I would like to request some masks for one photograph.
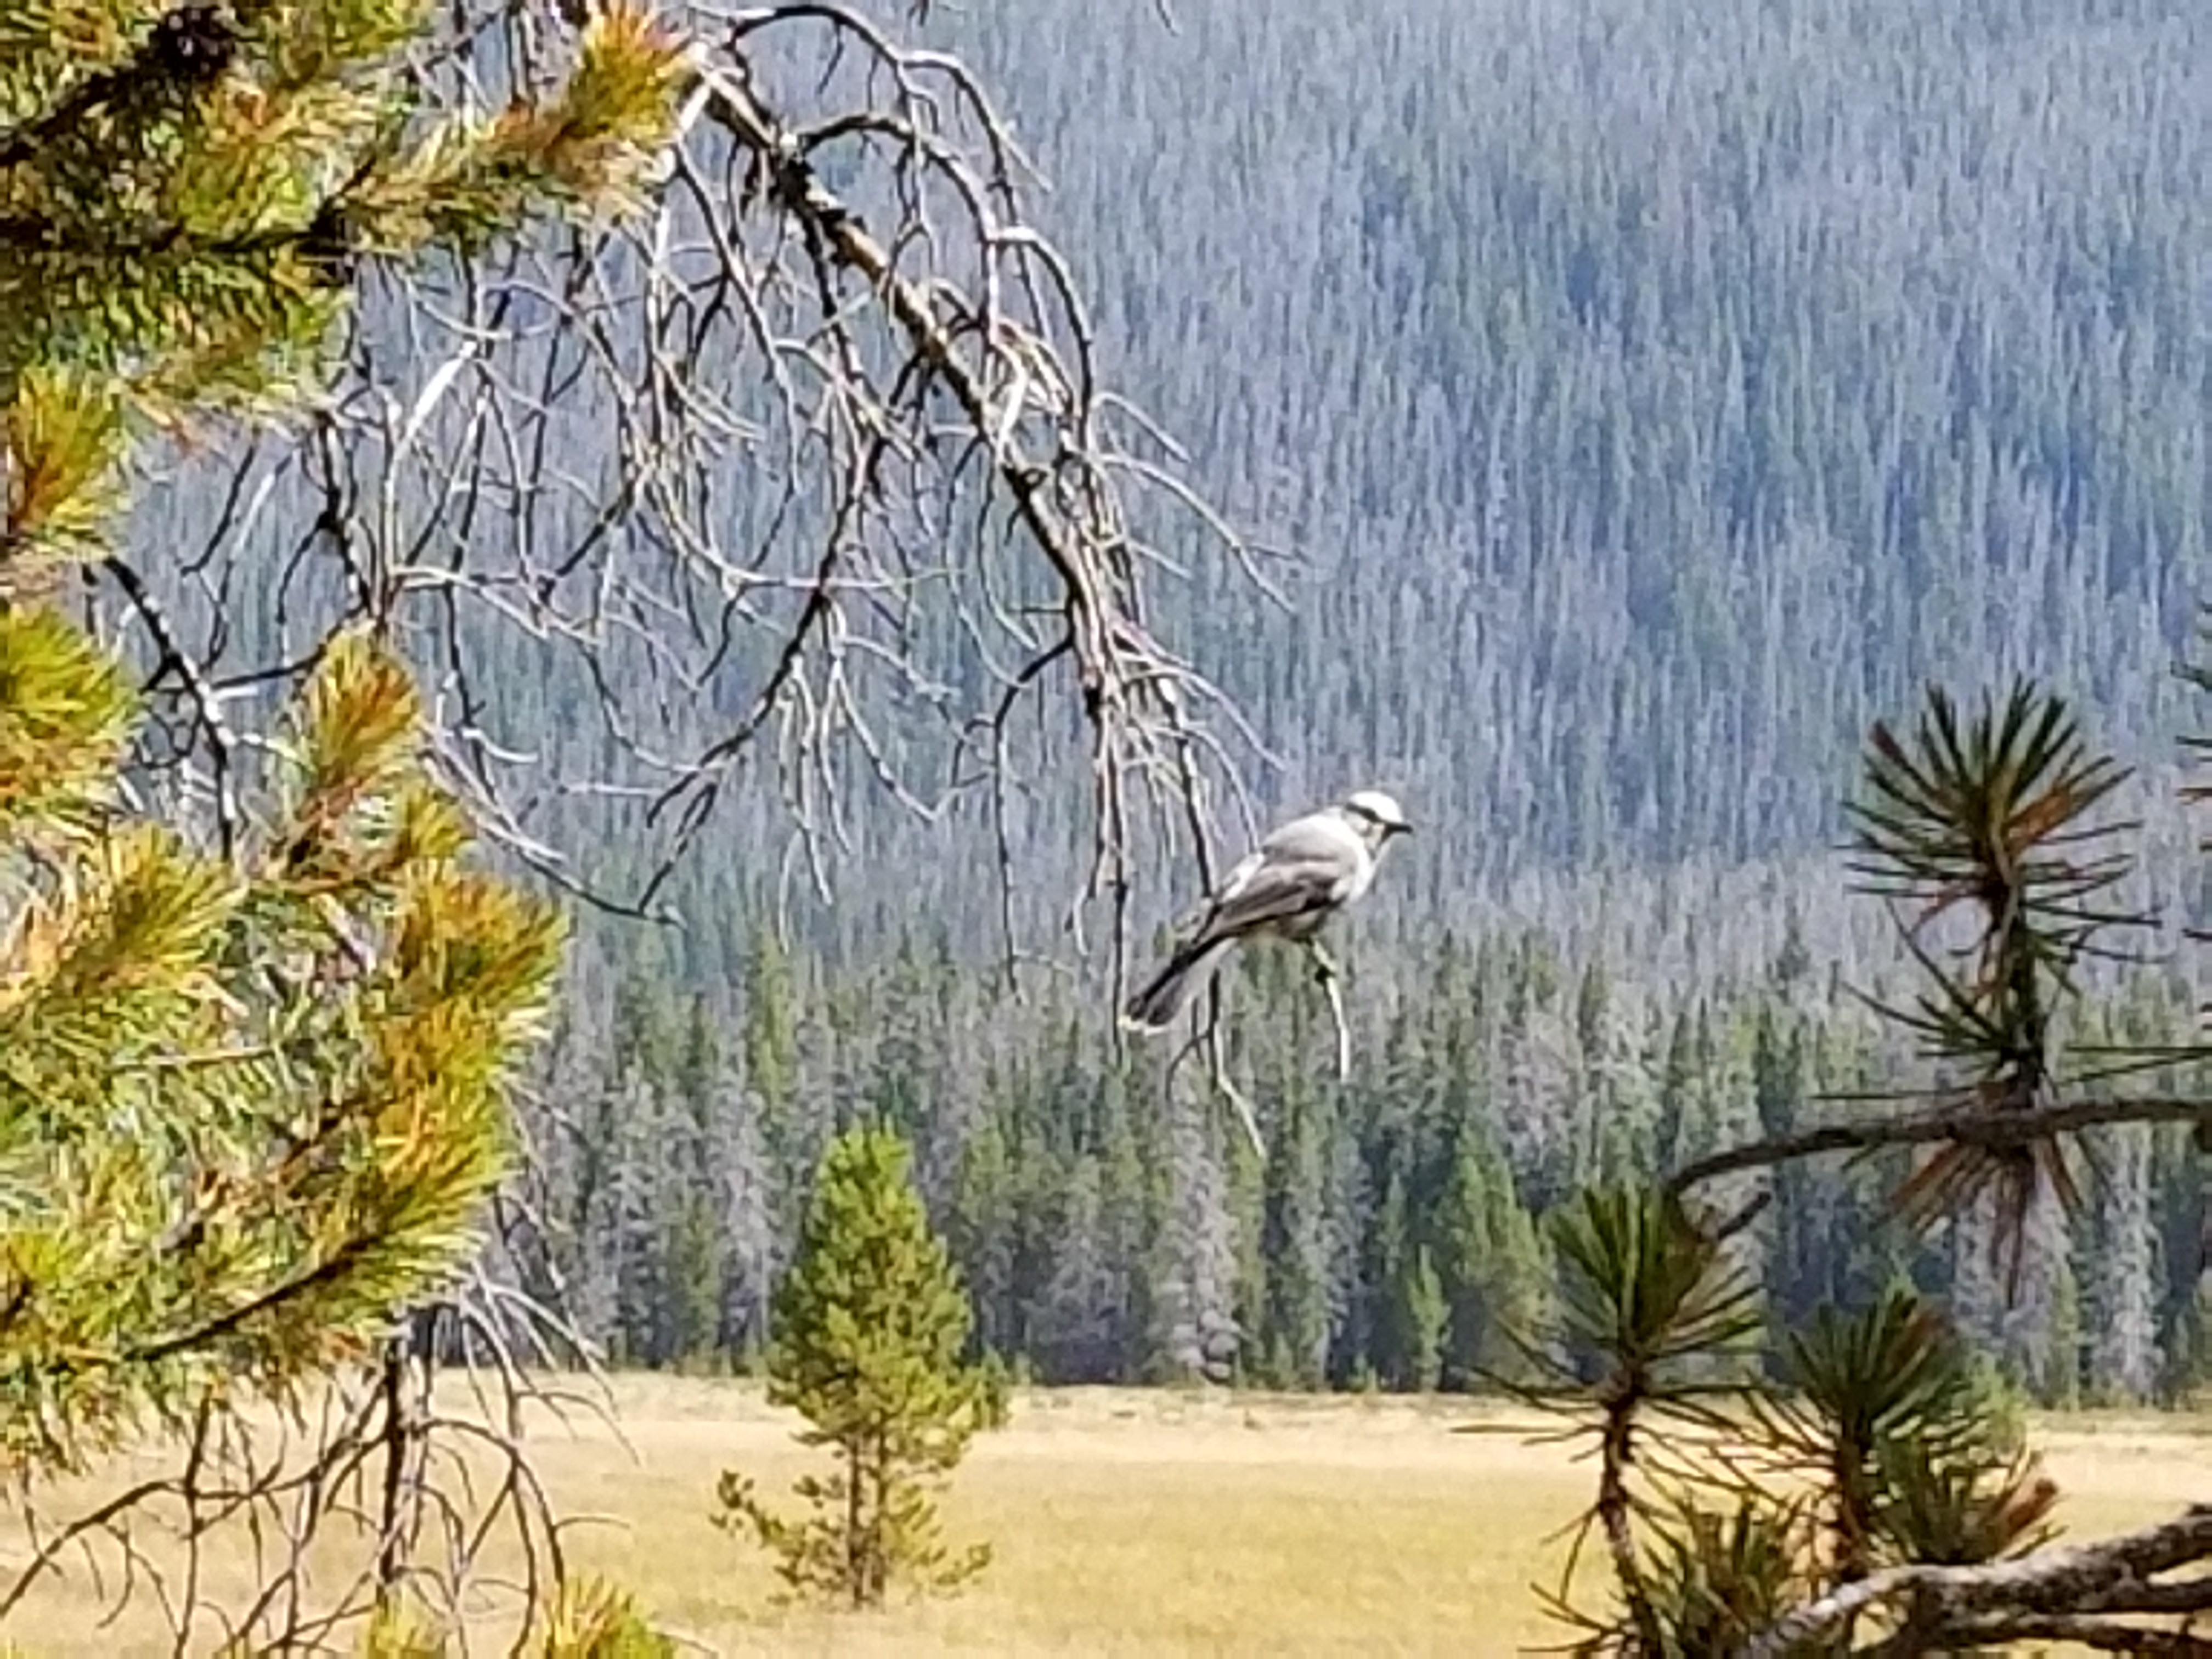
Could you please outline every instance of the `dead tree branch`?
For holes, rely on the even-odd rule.
[[[1952,1104],[1887,1119],[1828,1124],[1723,1150],[1684,1166],[1669,1178],[1668,1188],[1680,1194],[1722,1176],[1825,1154],[1862,1154],[1887,1147],[1950,1143],[2000,1151],[2112,1124],[2172,1122],[2212,1123],[2212,1100],[2135,1097],[2107,1100],[2066,1101],[2001,1115]]]
[[[996,850],[1008,963],[1048,915],[1012,878],[1042,841],[1080,869],[1066,923],[1085,950],[1085,912],[1108,909],[1117,999],[1129,907],[1165,859],[1127,860],[1127,843],[1150,828],[1203,848],[1220,797],[1240,796],[1238,756],[1262,752],[1225,700],[1151,625],[1147,593],[1199,557],[1224,556],[1269,593],[1260,557],[1185,481],[1176,448],[1105,381],[1095,330],[1065,258],[1030,215],[1030,167],[1004,117],[957,58],[902,44],[857,9],[802,3],[740,7],[705,0],[684,9],[696,77],[656,199],[642,221],[525,239],[463,269],[365,268],[343,384],[315,413],[304,438],[177,459],[150,513],[163,556],[129,567],[161,578],[161,636],[131,594],[113,597],[148,646],[180,795],[209,799],[223,744],[251,746],[252,715],[336,629],[365,617],[405,647],[436,696],[438,762],[489,837],[570,894],[623,914],[674,916],[686,860],[711,824],[741,819],[749,847],[789,836],[786,868],[827,890],[841,859],[899,840],[897,822],[855,815],[871,794],[924,827],[978,817]],[[544,1],[463,0],[427,73],[453,112],[493,111],[544,76],[570,26]],[[1051,792],[1073,784],[1082,808],[1069,815]]]
[[[1912,1596],[1919,1599],[1921,1616],[1915,1634],[1930,1638],[1985,1635],[1974,1621],[1990,1625],[2042,1615],[2086,1618],[2099,1615],[2212,1610],[2212,1577],[2160,1584],[2151,1582],[2158,1576],[2212,1558],[2212,1505],[2197,1505],[2173,1520],[2090,1545],[2047,1547],[2017,1559],[1978,1566],[1908,1565],[1887,1569],[1838,1588],[1777,1621],[1750,1645],[1747,1659],[1774,1659],[1858,1616]]]

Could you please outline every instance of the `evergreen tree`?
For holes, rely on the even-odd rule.
[[[1518,1202],[1510,1172],[1492,1150],[1480,1125],[1470,1125],[1463,1131],[1436,1222],[1436,1265],[1448,1320],[1442,1379],[1450,1387],[1475,1389],[1489,1378],[1516,1376],[1520,1370],[1510,1333],[1534,1328],[1544,1313],[1547,1273],[1537,1225]]]
[[[724,1294],[720,1257],[715,1236],[715,1221],[707,1194],[696,1191],[683,1193],[671,1217],[657,1275],[666,1289],[668,1315],[664,1347],[667,1363],[696,1367],[718,1358]]]
[[[2081,1405],[2081,1370],[2085,1339],[2082,1327],[2081,1304],[2076,1273],[2068,1253],[2061,1253],[2055,1266],[2045,1363],[2035,1380],[2035,1396],[2045,1406],[2065,1411]]]
[[[2093,1299],[2094,1334],[2088,1349],[2092,1390],[2102,1403],[2138,1403],[2153,1396],[2163,1367],[2159,1348],[2157,1260],[2159,1240],[2151,1221],[2149,1154],[2154,1139],[2148,1127],[2132,1126],[2107,1131],[2100,1148],[2102,1173]]]
[[[1425,1393],[1436,1389],[1440,1376],[1449,1313],[1428,1246],[1421,1245],[1413,1251],[1410,1261],[1401,1270],[1395,1291],[1395,1316],[1405,1342],[1405,1384],[1413,1391]]]
[[[51,615],[0,614],[0,839],[18,851],[6,900],[15,916],[0,1021],[10,1060],[0,1107],[0,1146],[21,1196],[0,1219],[0,1276],[15,1312],[0,1341],[0,1449],[19,1472],[73,1468],[143,1426],[253,1391],[287,1392],[353,1355],[465,1259],[483,1200],[507,1166],[505,1098],[519,1045],[537,1030],[558,936],[550,917],[454,862],[465,842],[456,810],[418,771],[414,694],[402,672],[356,639],[332,652],[309,696],[298,736],[302,763],[288,809],[239,866],[196,854],[175,834],[122,819],[115,773],[132,707],[113,666]]]
[[[860,1608],[881,1604],[895,1577],[919,1590],[952,1589],[988,1564],[988,1545],[954,1555],[941,1540],[935,1490],[965,1454],[988,1403],[980,1373],[963,1359],[971,1319],[962,1284],[910,1182],[907,1144],[890,1129],[857,1127],[837,1137],[824,1153],[791,1271],[776,1291],[775,1330],[768,1354],[769,1402],[799,1410],[811,1425],[797,1433],[802,1443],[834,1451],[832,1473],[803,1477],[793,1489],[814,1512],[799,1522],[778,1517],[756,1495],[750,1478],[728,1471],[719,1484],[719,1526],[750,1532],[778,1556],[778,1570],[795,1595],[825,1596]]]
[[[1151,1305],[1155,1326],[1149,1334],[1151,1355],[1166,1377],[1175,1380],[1227,1380],[1237,1365],[1243,1335],[1236,1320],[1237,1261],[1224,1172],[1212,1127],[1194,1106],[1179,1100],[1171,1106],[1170,1162],[1153,1237]]]
[[[1669,1024],[1663,1058],[1661,1063],[1656,1150],[1662,1168],[1676,1168],[1696,1153],[1685,1137],[1695,1133],[1695,1103],[1698,1073],[1691,1012],[1687,1005],[1679,1005]]]
[[[975,1336],[979,1352],[1008,1355],[1019,1350],[1021,1340],[1019,1179],[1001,1117],[994,1114],[986,1119],[960,1152],[946,1212],[946,1231],[954,1260],[958,1263],[975,1310]]]
[[[738,1040],[744,1075],[759,1096],[771,1123],[780,1122],[793,1109],[799,1081],[799,1027],[793,1004],[797,994],[789,954],[775,928],[756,923],[746,937]]]
[[[1104,1255],[1126,1290],[1115,1329],[1116,1381],[1133,1382],[1155,1370],[1158,1358],[1152,1339],[1159,1322],[1160,1288],[1155,1243],[1164,1225],[1169,1187],[1160,1159],[1146,1158],[1117,1078],[1109,1078],[1103,1107],[1110,1113],[1105,1126],[1105,1156],[1100,1180]]]
[[[1286,1098],[1280,1127],[1264,1169],[1264,1206],[1256,1278],[1264,1289],[1263,1304],[1256,1325],[1269,1385],[1283,1388],[1318,1389],[1326,1376],[1329,1334],[1327,1290],[1328,1260],[1322,1212],[1322,1145],[1313,1121],[1318,1109],[1302,1089]]]
[[[1050,1382],[1098,1383],[1115,1380],[1120,1361],[1119,1345],[1126,1309],[1126,1289],[1108,1255],[1097,1161],[1087,1157],[1079,1158],[1066,1186],[1049,1277],[1029,1323],[1042,1380]]]
[[[1495,1248],[1489,1231],[1489,1170],[1477,1146],[1463,1133],[1434,1224],[1440,1287],[1447,1311],[1446,1340],[1441,1373],[1446,1386],[1471,1388],[1483,1365],[1492,1317],[1486,1285]]]
[[[1389,1387],[1415,1389],[1426,1334],[1424,1321],[1432,1310],[1420,1297],[1417,1273],[1419,1242],[1415,1237],[1403,1175],[1393,1170],[1387,1180],[1377,1214],[1370,1260],[1369,1290],[1376,1306],[1375,1329],[1370,1358],[1375,1372]]]
[[[742,1368],[749,1370],[770,1336],[772,1297],[778,1269],[777,1240],[773,1223],[775,1192],[762,1122],[764,1113],[758,1097],[738,1077],[725,1075],[716,1083],[708,1139],[715,1216],[714,1238],[721,1259],[718,1278],[722,1291],[718,1345]]]
[[[269,1397],[292,1401],[354,1366],[465,1265],[513,1149],[507,1102],[520,1052],[540,1035],[561,933],[550,913],[466,866],[467,820],[428,769],[425,706],[383,629],[329,638],[246,778],[222,769],[204,796],[148,758],[125,668],[47,605],[78,571],[97,570],[142,597],[147,586],[116,550],[142,441],[203,438],[216,419],[278,420],[321,390],[362,261],[472,253],[550,203],[619,205],[669,132],[679,56],[632,7],[610,4],[584,31],[570,77],[492,123],[455,122],[428,109],[417,44],[432,18],[428,0],[272,0],[252,5],[23,0],[0,19],[0,1024],[9,1060],[0,1092],[1,1459],[12,1482],[70,1469],[143,1435],[198,1420],[204,1444],[222,1444],[222,1418]],[[141,606],[165,655],[152,679],[192,679],[150,599]],[[210,688],[198,684],[196,720],[244,757]],[[376,1615],[395,1619],[398,1553],[378,1556]],[[256,1622],[317,1616],[271,1588],[257,1602]],[[225,1498],[237,1510],[275,1502],[250,1471]],[[235,1630],[236,1641],[287,1646],[286,1630]]]
[[[2173,1337],[2168,1346],[2168,1363],[2163,1393],[2169,1402],[2190,1407],[2200,1405],[2207,1388],[2212,1386],[2212,1273],[2199,1276],[2181,1316],[2175,1322]]]

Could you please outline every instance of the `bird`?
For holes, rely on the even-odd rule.
[[[1134,1030],[1159,1032],[1171,1025],[1228,951],[1249,938],[1270,937],[1304,945],[1314,952],[1317,969],[1326,980],[1334,969],[1315,938],[1332,917],[1367,894],[1384,849],[1395,837],[1413,831],[1397,800],[1380,790],[1362,788],[1336,804],[1281,824],[1237,864],[1208,899],[1198,927],[1124,1006],[1121,1024]]]

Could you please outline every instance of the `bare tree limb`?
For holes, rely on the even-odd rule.
[[[1668,1188],[1678,1194],[1722,1176],[1819,1155],[1842,1152],[1860,1154],[1887,1147],[1948,1142],[1993,1149],[2014,1148],[2043,1139],[2114,1124],[2167,1122],[2212,1123],[2212,1101],[2163,1097],[2063,1102],[2000,1115],[1955,1103],[1892,1118],[1825,1125],[1721,1151],[1687,1164],[1669,1178]]]
[[[1967,1621],[1954,1634],[1978,1645],[2022,1643],[2063,1643],[2096,1651],[2128,1655],[2136,1659],[2212,1659],[2212,1638],[2185,1630],[2162,1630],[2110,1620],[2056,1614],[2039,1614]]]
[[[176,776],[203,798],[222,739],[204,717],[216,708],[249,750],[257,714],[337,628],[366,619],[407,652],[434,696],[436,761],[486,837],[567,894],[612,914],[673,922],[690,901],[678,875],[712,820],[735,816],[789,842],[760,861],[828,894],[838,859],[901,836],[896,819],[855,817],[866,788],[928,824],[978,802],[996,842],[1007,969],[1033,955],[1020,935],[1057,919],[1013,878],[1016,853],[1079,859],[1064,927],[1087,953],[1086,913],[1103,908],[1116,993],[1125,974],[1127,917],[1170,860],[1126,856],[1147,829],[1206,851],[1218,798],[1243,795],[1237,759],[1267,753],[1224,698],[1150,626],[1147,592],[1206,552],[1225,553],[1263,597],[1274,594],[1255,553],[1185,480],[1175,447],[1103,381],[1089,315],[1064,257],[1030,219],[1030,170],[1006,121],[958,59],[896,40],[884,21],[836,4],[695,3],[681,9],[696,73],[660,189],[642,220],[522,238],[463,268],[362,266],[343,383],[313,415],[307,434],[176,458],[147,509],[162,556],[135,561],[169,627],[161,640],[114,571],[105,589],[144,641]],[[491,112],[546,75],[581,10],[537,0],[459,0],[422,70],[447,108]],[[1080,803],[1071,825],[1039,784],[1048,781]]]
[[[2072,1616],[2212,1608],[2212,1577],[2182,1586],[2151,1584],[2154,1577],[2212,1557],[2212,1505],[2195,1505],[2179,1516],[2150,1528],[2086,1545],[2048,1547],[2014,1559],[1975,1566],[1908,1565],[1886,1569],[1837,1588],[1779,1620],[1751,1644],[1746,1659],[1775,1659],[1857,1616],[1911,1595],[1944,1624],[1985,1614],[2008,1618],[2049,1613]]]

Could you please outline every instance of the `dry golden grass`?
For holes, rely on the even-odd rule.
[[[1514,1433],[1454,1436],[1448,1429],[1484,1415],[1462,1401],[1234,1397],[1081,1389],[1024,1395],[1008,1430],[983,1438],[957,1478],[946,1510],[952,1540],[990,1539],[997,1558],[987,1577],[958,1598],[860,1618],[776,1611],[772,1573],[759,1555],[708,1522],[716,1472],[736,1466],[777,1492],[808,1464],[783,1418],[744,1384],[627,1376],[616,1391],[635,1461],[606,1431],[586,1423],[537,1436],[540,1466],[562,1508],[608,1517],[570,1537],[576,1559],[635,1588],[659,1619],[716,1653],[1504,1654],[1558,1638],[1527,1587],[1556,1574],[1564,1547],[1553,1535],[1587,1498],[1587,1471],[1558,1449],[1527,1447]],[[2212,1427],[2184,1419],[2066,1419],[2039,1425],[2037,1441],[2068,1494],[2061,1518],[2087,1534],[2153,1520],[2212,1490]],[[88,1587],[76,1582],[41,1593],[9,1631],[36,1653],[109,1658],[168,1650],[132,1617],[100,1632]]]

